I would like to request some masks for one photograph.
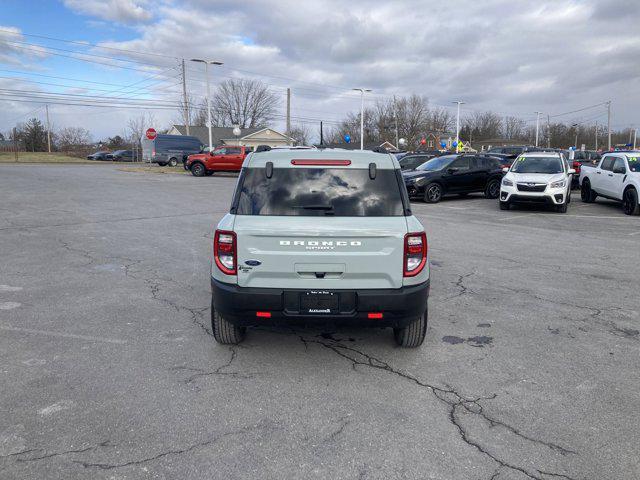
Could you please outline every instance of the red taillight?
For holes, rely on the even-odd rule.
[[[368,313],[368,318],[371,319],[382,319],[383,317],[383,313],[377,312],[372,312]]]
[[[581,164],[580,162],[576,161],[574,161],[573,164],[573,169],[578,173],[580,172]]]
[[[257,311],[256,313],[256,317],[265,318],[271,318],[271,312],[265,311]]]
[[[410,277],[418,275],[424,268],[426,264],[428,247],[426,233],[424,232],[417,232],[405,234],[403,268],[403,275],[406,277]]]
[[[301,159],[295,159],[290,161],[292,165],[301,166],[347,166],[351,164],[351,160],[323,160]]]
[[[214,258],[216,265],[223,274],[230,275],[237,275],[236,252],[236,236],[234,232],[221,230],[216,230],[214,238]]]

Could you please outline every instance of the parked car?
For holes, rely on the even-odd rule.
[[[118,150],[111,153],[106,156],[108,160],[124,162],[132,162],[134,159],[134,155],[133,151],[129,150]]]
[[[572,188],[579,188],[579,181],[582,165],[593,165],[598,163],[601,158],[601,156],[598,152],[594,151],[586,151],[577,151],[573,152],[573,160],[571,160],[572,166],[576,173],[573,177]]]
[[[404,180],[410,197],[422,199],[426,202],[433,203],[439,202],[443,196],[450,194],[464,195],[474,192],[483,192],[487,198],[497,198],[499,193],[502,170],[500,160],[494,157],[476,154],[454,154],[436,157],[417,167],[416,170],[403,173]]]
[[[107,156],[111,153],[108,151],[98,151],[94,153],[87,156],[88,161],[89,160],[107,160]]]
[[[241,146],[233,146],[221,145],[210,152],[206,152],[190,155],[188,157],[186,167],[191,171],[193,175],[199,177],[212,174],[218,171],[240,171],[245,158],[251,151],[251,147]]]
[[[182,135],[174,135],[158,134],[154,140],[150,140],[145,137],[142,141],[143,159],[164,166],[168,165],[175,166],[183,159],[183,156],[201,152],[202,150],[202,143],[197,137]]]
[[[575,172],[569,165],[563,155],[557,152],[528,152],[517,157],[515,161],[502,180],[500,192],[500,210],[508,210],[512,204],[525,203],[534,203],[550,205],[556,208],[557,212],[566,213],[571,196],[571,186],[572,176]]]
[[[515,158],[519,155],[535,147],[528,146],[524,145],[520,146],[515,145],[511,146],[494,147],[486,151],[487,154],[500,154],[508,156]]]
[[[302,151],[272,150],[253,153],[247,160],[239,177],[230,210],[219,222],[214,235],[211,277],[212,293],[211,319],[213,335],[220,344],[235,344],[243,340],[247,326],[289,323],[310,323],[328,320],[337,324],[393,328],[396,343],[404,347],[419,347],[424,341],[428,319],[427,304],[430,286],[427,239],[423,226],[411,213],[398,162],[392,155],[368,151],[324,150]]]
[[[623,212],[628,215],[640,215],[639,199],[640,195],[640,151],[630,151],[628,152],[613,152],[604,154],[598,165],[594,167],[583,165],[580,176],[581,197],[583,202],[590,203],[594,202],[598,196],[622,202]]]
[[[423,152],[411,154],[406,155],[399,159],[399,163],[402,171],[408,171],[415,170],[418,166],[435,157],[440,155],[440,152],[436,151],[437,152]]]

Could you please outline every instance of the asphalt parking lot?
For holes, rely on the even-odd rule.
[[[500,212],[497,202],[477,196],[449,199],[434,205],[414,203],[414,212],[427,229],[432,265],[429,329],[424,347],[414,350],[396,348],[389,330],[300,330],[264,328],[251,330],[244,345],[229,348],[215,344],[209,325],[211,231],[229,206],[234,178],[124,172],[112,165],[4,166],[0,166],[0,412],[0,479],[82,478],[239,479],[289,478],[432,479],[631,479],[640,477],[640,299],[640,217],[626,217],[614,203],[582,204],[576,191],[567,214],[529,208]]]

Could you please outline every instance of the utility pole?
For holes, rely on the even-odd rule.
[[[596,120],[595,125],[595,148],[594,148],[597,152],[598,146],[598,123]]]
[[[17,132],[17,130],[15,126],[13,129],[13,140],[14,144],[15,160],[17,162],[19,161],[18,152]]]
[[[287,92],[286,115],[286,128],[287,144],[291,144],[290,136],[291,130],[291,110],[290,112],[291,104],[291,92],[290,88],[287,88]]]
[[[536,125],[535,142],[535,146],[538,147],[539,145],[539,132],[540,114],[543,112],[539,112],[537,111],[533,113],[536,113],[537,117],[536,118]]]
[[[466,103],[462,101],[455,101],[451,103],[456,103],[457,105],[456,127],[456,151],[458,151],[459,145],[460,122],[460,105]]]
[[[547,148],[550,148],[551,146],[551,142],[550,123],[550,115],[547,115]]]
[[[51,151],[51,145],[50,126],[49,115],[48,104],[46,104],[45,107],[46,114],[47,130],[47,134],[48,152],[50,155]]]
[[[399,137],[398,124],[397,109],[396,98],[394,94],[394,100],[393,98],[394,104],[394,110],[395,130],[395,141],[396,149],[399,149]]]
[[[359,88],[355,88],[351,90],[358,91],[361,93],[361,110],[360,121],[361,119],[360,126],[360,150],[363,150],[364,142],[364,93],[373,91],[370,89]]]
[[[183,57],[181,64],[182,70],[182,84],[183,94],[184,112],[186,132],[186,135],[190,135],[190,116],[188,100],[186,86],[186,76],[185,61]]]
[[[607,121],[608,127],[607,125],[608,135],[608,150],[611,151],[611,101],[607,101],[607,114],[608,116]]]
[[[633,148],[634,152],[636,150],[637,136],[637,128],[634,129],[633,144]]]
[[[324,122],[320,121],[320,145],[322,146],[324,142],[323,141],[323,123]]]

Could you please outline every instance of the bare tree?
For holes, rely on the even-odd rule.
[[[503,134],[503,138],[510,140],[520,140],[526,138],[526,122],[523,120],[516,117],[511,116],[507,116],[504,121]]]
[[[213,97],[212,109],[222,115],[221,119],[224,126],[238,125],[242,128],[250,128],[264,126],[275,117],[279,98],[269,90],[268,86],[260,81],[247,79],[230,79],[221,83]]]
[[[502,118],[494,112],[487,111],[485,112],[474,112],[463,120],[463,126],[461,132],[461,137],[466,140],[480,140],[495,139],[500,137],[502,132]]]
[[[141,140],[146,130],[155,124],[155,116],[150,112],[144,112],[138,116],[130,118],[127,124],[127,131],[129,143],[133,146],[134,154],[136,160],[140,160],[142,156],[142,149]]]
[[[85,147],[91,144],[92,140],[91,133],[86,129],[82,127],[65,127],[57,132],[57,142],[59,150],[68,151],[74,149],[74,148]]]
[[[311,135],[309,129],[303,124],[296,124],[291,126],[290,135],[294,140],[297,145],[310,145],[310,139]]]

